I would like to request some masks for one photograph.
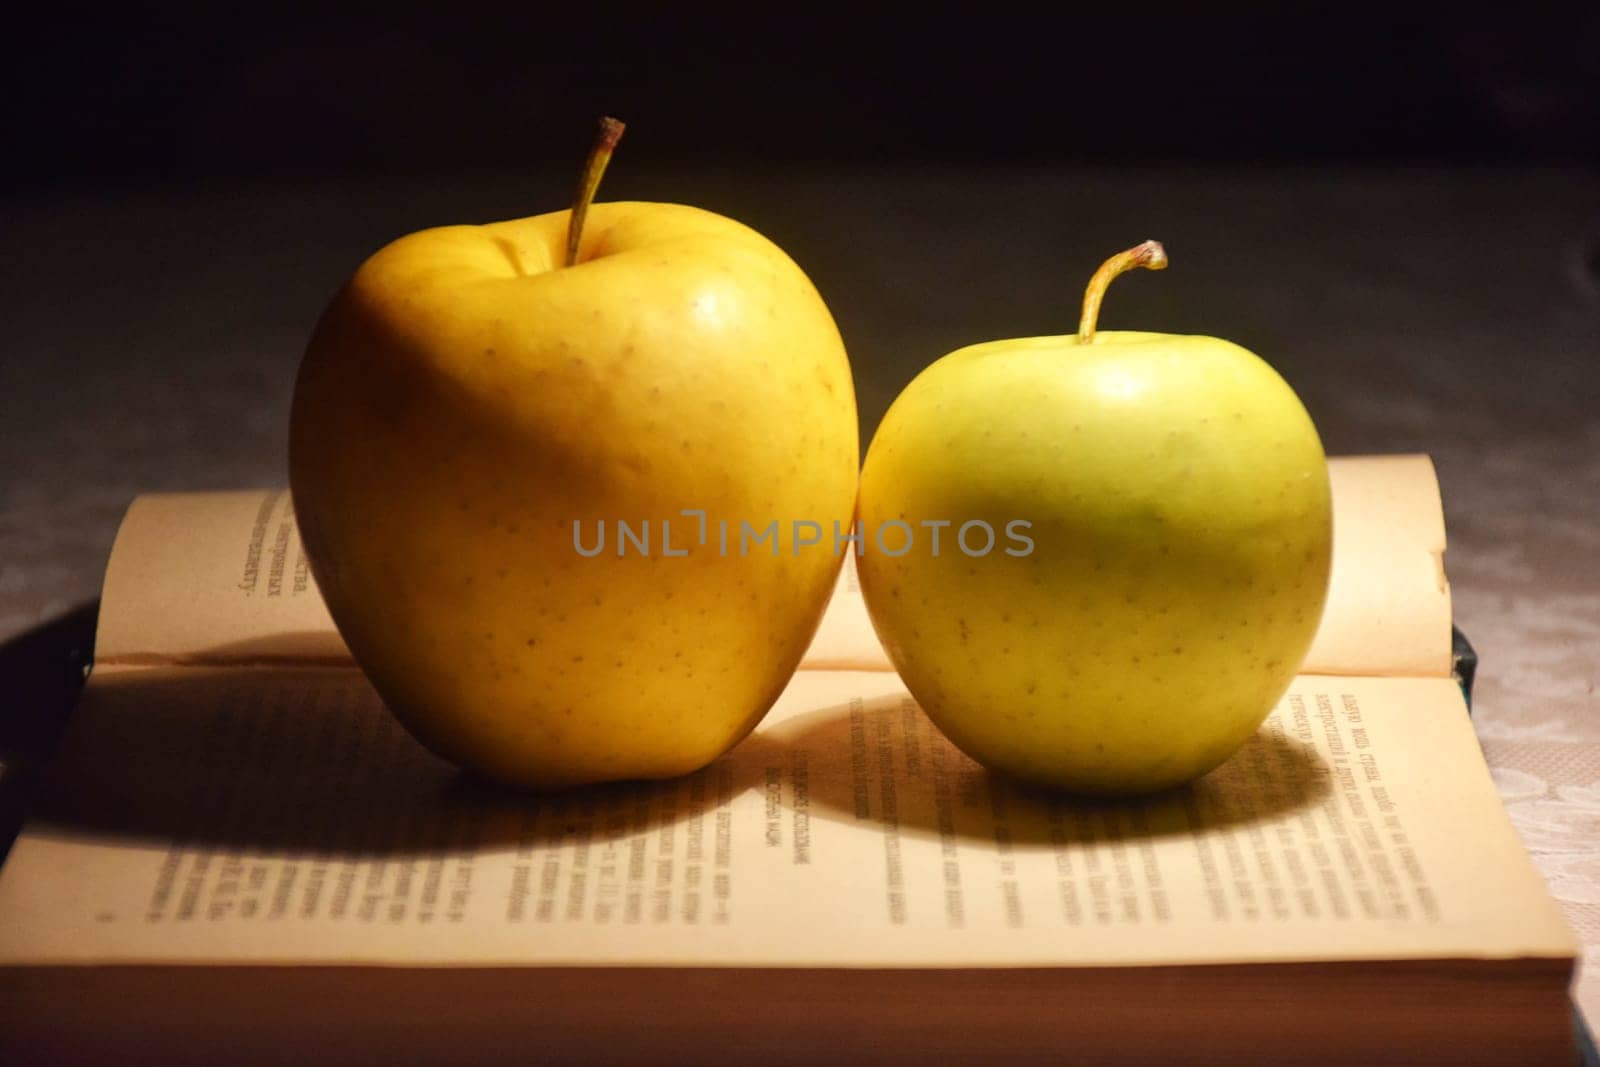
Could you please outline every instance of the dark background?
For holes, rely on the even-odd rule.
[[[637,160],[853,163],[910,160],[985,165],[1008,162],[1202,161],[1219,163],[1316,161],[1593,162],[1600,147],[1600,9],[1529,8],[1494,15],[1453,5],[1288,4],[1264,15],[1245,6],[1208,4],[1178,14],[1138,5],[1047,19],[990,5],[961,13],[873,14],[801,4],[768,11],[631,11],[611,5],[530,3],[489,16],[465,10],[405,11],[403,5],[368,5],[365,14],[322,16],[255,13],[178,19],[24,17],[8,26],[4,47],[8,187],[215,181],[224,178],[505,168],[572,160],[598,111],[616,112],[632,123],[629,151]]]

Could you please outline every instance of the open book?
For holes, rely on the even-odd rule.
[[[572,1057],[695,1060],[1007,1055],[1146,1063],[1163,1058],[1546,1061],[1572,1055],[1567,988],[1577,947],[1497,801],[1455,682],[1439,490],[1425,456],[1334,461],[1336,553],[1329,608],[1303,673],[1247,748],[1195,785],[1142,801],[1087,802],[1020,789],[986,772],[944,741],[909,697],[878,646],[848,567],[804,665],[758,731],[711,767],[682,779],[531,796],[482,787],[420,749],[394,722],[348,657],[309,578],[285,492],[144,496],[132,505],[108,564],[94,669],[57,761],[0,876],[0,1048],[65,1059],[155,1049],[188,1057],[563,1061]]]

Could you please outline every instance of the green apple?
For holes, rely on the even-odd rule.
[[[913,696],[953,742],[979,762],[1027,781],[1081,792],[1119,794],[1153,791],[1190,781],[1222,763],[1251,736],[1289,685],[1312,641],[1326,597],[1332,536],[1328,473],[1320,438],[1297,395],[1264,361],[1236,344],[1213,337],[1094,331],[1100,301],[1108,281],[1133,265],[1159,269],[1167,262],[1159,244],[1149,242],[1109,260],[1089,285],[1079,335],[994,341],[954,351],[925,369],[894,402],[869,446],[858,508],[868,545],[859,565],[862,588],[876,630]]]
[[[854,394],[845,349],[824,301],[799,267],[772,242],[740,223],[694,207],[659,203],[589,203],[621,124],[599,142],[573,210],[484,225],[449,226],[406,235],[371,256],[330,303],[309,344],[293,393],[289,476],[311,570],[351,651],[393,713],[431,750],[500,782],[537,787],[678,775],[706,765],[751,730],[785,687],[820,619],[841,562],[831,551],[722,551],[718,523],[851,522],[859,460]]]

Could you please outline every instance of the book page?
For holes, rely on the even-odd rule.
[[[118,532],[107,567],[96,637],[96,664],[214,662],[352,663],[310,573],[286,489],[199,493],[147,494],[134,499]]]
[[[759,731],[709,768],[681,779],[532,796],[482,787],[426,753],[401,730],[355,670],[132,667],[95,672],[62,754],[0,876],[0,966],[145,962],[822,967],[1032,967],[1328,960],[1571,957],[1576,947],[1497,801],[1457,689],[1449,680],[1302,677],[1245,750],[1196,785],[1141,801],[1088,803],[1016,787],[978,767],[943,739],[890,672],[800,671]]]
[[[1335,545],[1329,595],[1320,627],[1302,671],[1321,674],[1449,676],[1452,668],[1451,604],[1444,564],[1446,539],[1440,490],[1431,459],[1423,455],[1345,457],[1329,463],[1333,494]]]
[[[318,595],[300,544],[289,495],[283,489],[240,492],[148,495],[135,500],[118,535],[104,585],[96,658],[99,663],[348,663],[349,655]],[[1330,461],[1335,517],[1335,550],[1329,602],[1303,671],[1307,673],[1448,676],[1450,669],[1450,601],[1442,570],[1444,531],[1438,484],[1426,456],[1338,457]],[[851,557],[846,559],[839,582],[802,669],[893,669],[872,629]]]

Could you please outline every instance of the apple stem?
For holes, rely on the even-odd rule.
[[[577,264],[582,232],[588,209],[593,200],[615,148],[625,129],[625,123],[611,117],[602,117],[599,121],[598,133],[589,153],[575,196],[569,222],[565,265],[570,267]]]
[[[1159,241],[1147,240],[1139,245],[1108,258],[1096,271],[1086,288],[1077,339],[1079,344],[1091,344],[1094,338],[1101,304],[1109,284],[1119,275],[1137,268],[1160,270],[1168,266],[1168,261],[1164,248]]]

